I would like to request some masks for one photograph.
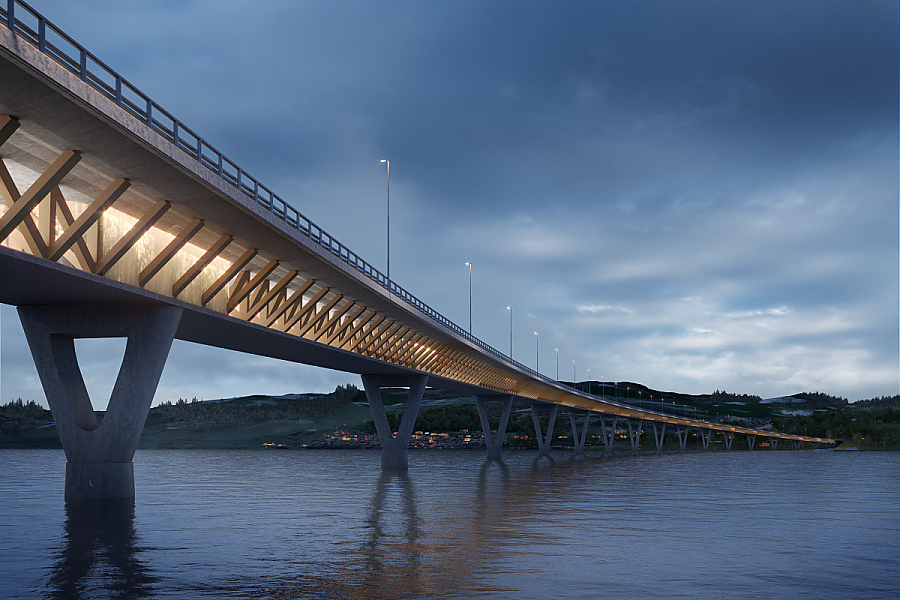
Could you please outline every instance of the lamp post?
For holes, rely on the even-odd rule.
[[[390,163],[389,159],[383,159],[379,162],[386,164],[387,170],[387,272],[386,274],[388,282],[388,287],[389,293],[391,288],[390,281],[391,281],[390,272]]]
[[[466,262],[465,264],[469,269],[469,330],[470,336],[472,333],[472,262]]]
[[[512,360],[513,352],[513,314],[511,305],[506,307],[509,312],[510,320],[510,349],[509,356]]]
[[[592,388],[591,383],[590,373],[590,369],[587,369],[587,377],[588,393],[591,393]]]
[[[573,365],[573,388],[577,390],[576,381],[576,361],[574,360],[572,361]]]
[[[536,367],[535,371],[539,373],[539,334],[536,330],[534,333],[536,342]]]
[[[556,379],[558,382],[559,378],[559,352],[558,348],[555,349],[556,353]]]

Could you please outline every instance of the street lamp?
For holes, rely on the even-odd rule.
[[[511,305],[506,307],[509,312],[510,318],[510,349],[509,356],[512,360],[513,352],[513,314]]]
[[[386,164],[387,170],[387,271],[388,289],[390,293],[390,283],[391,280],[390,275],[390,163],[389,159],[383,159],[379,162]]]
[[[587,369],[588,393],[591,393],[592,388],[591,383],[590,373],[590,369]]]
[[[470,336],[472,333],[472,262],[466,262],[465,264],[469,269],[469,330]]]
[[[573,367],[573,388],[577,390],[576,381],[576,361],[572,359]]]
[[[539,334],[536,330],[534,333],[536,341],[536,367],[535,371],[539,373]]]
[[[558,348],[555,349],[556,353],[556,379],[558,382],[559,378],[559,352]]]

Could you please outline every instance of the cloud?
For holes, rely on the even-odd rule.
[[[575,360],[580,371],[686,392],[707,392],[717,388],[769,396],[816,389],[856,399],[898,390],[898,86],[898,11],[895,3],[569,2],[393,2],[264,3],[248,11],[241,2],[118,3],[111,0],[45,0],[38,9],[337,238],[378,267],[385,266],[385,177],[378,159],[391,158],[392,277],[455,322],[468,323],[468,271],[463,262],[473,262],[474,334],[505,352],[509,346],[509,305],[513,305],[513,357],[533,361],[538,330],[543,365],[558,346],[565,364]],[[230,395],[236,389],[334,387],[344,376],[176,343],[158,397]],[[21,342],[4,320],[4,390],[35,390]]]

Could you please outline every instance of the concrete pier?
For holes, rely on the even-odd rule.
[[[552,405],[550,413],[548,429],[545,436],[542,434],[540,422],[540,418],[538,414],[538,407],[543,405],[532,404],[531,409],[538,446],[539,456],[549,456],[556,415],[558,410],[558,405]]]
[[[569,414],[576,454],[584,454],[587,433],[590,417],[590,411],[583,411],[584,421],[583,421],[581,433],[579,435],[576,416],[574,409]]]
[[[133,456],[182,314],[182,308],[165,305],[94,305],[24,306],[18,308],[20,319],[67,458],[65,499],[94,498],[134,498]],[[123,360],[102,423],[98,423],[79,367],[74,344],[76,338],[127,337],[127,342]]]
[[[640,436],[642,429],[643,420],[632,421],[634,420],[628,418],[627,423],[632,451],[638,451],[640,446]]]
[[[487,460],[502,460],[502,446],[504,439],[511,409],[512,401],[512,396],[508,395],[476,395],[476,404],[487,449]],[[500,421],[496,435],[496,437],[492,437],[492,432],[486,408],[486,401],[499,401],[503,403],[503,407]]]
[[[613,418],[611,428],[607,434],[606,422],[603,413],[600,414],[601,429],[604,446],[605,451],[611,451],[614,442],[617,423],[617,416],[613,415]]]
[[[406,376],[362,375],[362,381],[372,414],[380,444],[382,448],[381,463],[382,469],[408,470],[408,446],[427,381],[427,376],[410,375]],[[409,393],[399,428],[395,435],[390,426],[381,397],[381,388],[409,387]]]
[[[666,423],[659,424],[656,422],[652,422],[654,437],[656,444],[657,452],[661,452],[664,440],[666,425]]]

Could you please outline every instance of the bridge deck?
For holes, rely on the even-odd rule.
[[[21,2],[15,2],[16,21],[0,8],[0,189],[4,202],[0,209],[0,302],[16,305],[83,303],[164,303],[185,309],[175,337],[188,341],[361,374],[426,374],[432,386],[478,393],[507,394],[568,407],[705,429],[825,443],[834,441],[726,426],[644,410],[577,392],[514,361],[469,334],[408,293],[312,223],[127,82]]]

